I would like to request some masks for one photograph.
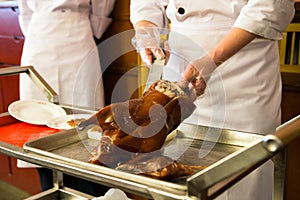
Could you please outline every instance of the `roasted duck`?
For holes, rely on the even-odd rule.
[[[206,166],[191,166],[182,164],[175,161],[170,158],[159,153],[149,154],[142,154],[137,156],[131,160],[126,163],[122,163],[115,169],[128,172],[135,174],[142,175],[157,179],[165,180],[169,180],[180,177],[191,175],[200,170],[206,168]]]
[[[153,152],[160,149],[164,143],[167,136],[185,119],[191,115],[195,108],[195,106],[184,91],[175,83],[164,80],[159,80],[150,86],[150,88],[145,92],[141,98],[133,99],[120,103],[114,103],[105,107],[97,112],[94,116],[79,125],[84,126],[91,123],[98,123],[103,130],[103,133],[98,145],[91,154],[89,161],[91,163],[103,165],[113,168],[117,167],[121,163],[127,163],[141,153],[146,153]]]

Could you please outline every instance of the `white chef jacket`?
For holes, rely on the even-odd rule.
[[[37,71],[46,81],[59,95],[59,103],[63,105],[70,105],[76,107],[82,107],[93,110],[99,109],[105,105],[104,98],[104,91],[102,79],[102,72],[97,48],[93,36],[100,38],[107,28],[112,20],[109,16],[113,8],[115,0],[32,0],[19,0],[19,8],[20,12],[19,19],[21,30],[25,36],[25,40],[21,60],[21,66],[27,66],[32,65]],[[20,99],[30,99],[47,100],[26,74],[20,74]],[[31,167],[31,165],[18,160],[18,167]]]
[[[197,99],[196,103],[202,102],[200,108],[194,114],[198,114],[197,118],[191,118],[187,120],[190,122],[195,121],[199,124],[210,125],[242,130],[264,134],[272,132],[279,125],[280,121],[281,81],[280,77],[278,49],[276,40],[282,39],[282,32],[290,22],[294,14],[294,0],[285,0],[281,1],[273,0],[260,1],[250,0],[248,2],[244,0],[231,0],[207,2],[206,1],[180,0],[146,0],[142,1],[136,0],[131,0],[131,20],[133,24],[141,20],[146,20],[151,21],[162,28],[166,28],[169,19],[171,23],[171,32],[169,36],[169,41],[173,55],[173,59],[177,60],[172,63],[172,54],[168,66],[172,69],[164,73],[164,77],[176,81],[184,70],[182,67],[194,59],[199,58],[213,47],[227,34],[231,27],[238,27],[261,36],[220,66],[212,76],[208,83],[206,93]],[[212,121],[213,116],[211,111],[206,111],[202,109],[212,109],[217,104],[222,104],[226,107],[222,118]],[[184,9],[184,14],[178,13],[180,8]],[[217,77],[222,82],[214,83]],[[222,87],[217,88],[216,84],[222,84]],[[210,96],[210,102],[205,102],[208,98]],[[219,95],[220,90],[224,96]],[[168,5],[166,10],[164,5]]]
[[[273,133],[280,122],[281,82],[277,39],[282,39],[282,32],[290,22],[294,14],[294,0],[264,0],[260,1],[252,0],[222,0],[206,1],[184,0],[131,0],[131,20],[134,26],[139,20],[148,20],[162,28],[166,28],[170,20],[171,30],[169,34],[169,43],[171,55],[164,72],[163,78],[173,81],[178,81],[188,63],[207,54],[229,31],[233,27],[237,27],[261,36],[261,38],[257,38],[217,68],[207,83],[207,87],[204,94],[197,98],[195,102],[197,109],[185,122],[189,123],[237,130],[262,134]],[[273,173],[273,163],[270,160],[217,198],[218,199],[239,200],[237,199],[250,200],[254,199],[261,200],[272,199]],[[209,136],[218,139],[218,134]],[[207,135],[214,134],[208,131]]]
[[[20,15],[19,16],[20,26],[25,36],[25,39],[21,61],[22,66],[32,65],[37,71],[59,95],[59,100],[60,104],[65,104],[93,109],[98,109],[104,106],[104,95],[101,70],[98,52],[93,36],[100,38],[112,20],[109,15],[113,8],[115,0],[80,0],[76,1],[62,0],[19,0]],[[46,100],[45,98],[26,75],[22,74],[20,77],[20,99],[41,99]]]
[[[34,12],[47,12],[68,11],[81,13],[85,13],[89,15],[92,28],[94,36],[99,39],[113,20],[109,17],[112,11],[114,6],[115,0],[81,0],[77,1],[61,0],[46,0],[42,2],[33,0],[18,0],[18,5],[20,9],[20,13],[19,18],[20,24],[23,34],[26,35],[29,23],[32,16]]]

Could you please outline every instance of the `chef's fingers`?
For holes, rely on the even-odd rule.
[[[194,77],[198,77],[200,73],[194,66],[193,64],[189,64],[186,69],[182,75],[181,79],[178,82],[177,80],[177,84],[183,89],[186,89],[188,87],[189,83],[193,81],[196,78]]]
[[[150,67],[154,61],[154,59],[163,59],[164,57],[164,52],[160,49],[141,49],[139,52],[141,58],[144,64],[148,67]]]
[[[206,88],[206,82],[202,76],[198,76],[194,78],[191,82],[192,86],[193,84],[193,89],[194,89],[197,96],[199,96],[203,94]]]
[[[141,49],[139,52],[141,59],[144,64],[149,67],[153,62],[153,52],[149,49]]]
[[[203,67],[199,72],[199,66],[197,69],[194,64],[195,63],[192,63],[188,65],[182,76],[182,79],[177,82],[177,83],[180,87],[186,91],[188,90],[189,92],[190,99],[194,101],[197,97],[203,94],[206,88],[206,82],[202,75],[203,71]]]
[[[149,66],[153,63],[154,59],[158,59],[160,60],[166,57],[163,50],[160,45],[161,44],[160,37],[160,30],[156,25],[146,22],[148,23],[144,22],[139,25],[135,27],[135,36],[133,37],[131,42],[138,52],[141,54],[143,62],[148,66]],[[150,58],[150,53],[153,57],[154,58]]]
[[[188,75],[186,75],[186,71],[182,74],[182,78],[181,76],[180,80],[177,81],[177,85],[184,90],[188,89],[188,87],[190,83],[191,79],[187,78],[188,77],[190,76]],[[188,74],[190,73],[189,71]]]
[[[190,63],[187,67],[185,71],[184,72],[183,76],[188,82],[192,82],[195,78],[199,76],[200,73],[198,69],[195,67],[194,63]]]
[[[188,94],[190,99],[192,100],[190,101],[195,101],[197,97],[201,96],[205,91],[206,87],[206,83],[204,79],[202,77],[198,79],[194,81],[192,81],[194,82],[190,84],[188,88],[189,89],[187,94]]]
[[[135,37],[133,38],[132,39],[132,43],[133,45],[136,49],[138,53],[139,53],[144,64],[149,67],[153,62],[155,58],[160,60],[166,57],[163,50],[153,42],[150,41],[152,40],[148,40],[148,42],[144,41],[137,41],[137,38]]]
[[[160,48],[152,49],[153,54],[155,57],[155,58],[160,60],[166,57],[165,56],[165,55],[163,50],[159,47]]]
[[[206,55],[189,63],[184,72],[182,75],[182,80],[178,82],[180,82],[183,88],[187,87],[188,83],[195,81],[196,78],[200,76],[207,82],[209,79],[214,70],[218,67],[217,66],[214,62],[209,55]]]

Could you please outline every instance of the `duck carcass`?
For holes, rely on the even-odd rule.
[[[89,161],[91,163],[108,166],[113,168],[117,167],[119,163],[125,163],[133,159],[137,154],[153,152],[160,149],[164,143],[167,136],[185,119],[191,115],[195,108],[195,106],[184,91],[174,82],[163,80],[159,80],[150,86],[150,88],[145,92],[141,98],[131,99],[125,102],[111,104],[98,111],[93,117],[84,122],[86,124],[98,122],[103,130],[103,133],[98,145],[91,154]]]

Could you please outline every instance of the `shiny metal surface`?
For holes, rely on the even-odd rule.
[[[26,73],[40,90],[47,98],[49,102],[55,103],[58,104],[59,102],[58,95],[52,88],[43,78],[34,68],[33,66],[19,66],[17,67],[11,67],[1,68],[0,71],[0,76],[13,75],[22,73]]]
[[[75,129],[65,131],[46,137],[31,141],[25,144],[24,149],[0,141],[0,153],[61,172],[96,182],[107,186],[120,188],[122,190],[149,198],[161,200],[176,199],[194,200],[195,199],[212,199],[220,194],[248,174],[267,160],[273,158],[275,165],[275,200],[283,199],[284,181],[284,156],[278,157],[278,152],[283,152],[283,148],[290,142],[299,135],[299,126],[300,118],[298,117],[279,128],[277,132],[271,136],[264,136],[252,133],[247,133],[238,131],[221,129],[210,127],[198,126],[187,124],[182,124],[175,132],[176,137],[166,142],[163,148],[165,154],[185,164],[200,165],[209,165],[209,167],[187,178],[170,181],[163,181],[119,171],[102,166],[94,165],[87,162],[91,150],[96,146],[98,141],[91,139],[87,137],[87,127],[82,131]],[[265,140],[269,142],[270,138],[280,141],[286,141],[275,148],[266,148]],[[95,112],[82,109],[77,110],[71,107],[66,107],[67,113],[78,112],[84,112],[84,113]],[[60,190],[59,185],[56,191]]]
[[[83,176],[89,179],[109,186],[116,185],[123,190],[150,198],[161,199],[186,199],[187,196],[193,197],[198,195],[201,189],[197,186],[195,195],[191,190],[193,183],[189,183],[189,179],[198,179],[197,176],[193,178],[175,180],[171,182],[163,181],[119,171],[105,167],[91,164],[87,162],[90,153],[99,141],[87,138],[86,130],[91,127],[87,127],[82,131],[72,129],[26,143],[24,147],[28,152],[38,154],[45,157],[64,162],[68,166],[76,166],[73,172],[84,169],[85,171]],[[262,136],[239,132],[216,129],[211,129],[207,127],[202,127],[184,124],[177,130],[177,136],[163,146],[164,154],[181,163],[192,165],[206,165],[210,166],[238,151],[244,148],[245,141],[262,139]],[[205,132],[209,130],[212,131],[219,131],[222,133],[218,141],[208,140],[204,142]],[[188,132],[193,132],[196,127],[198,133],[196,138],[190,137]],[[208,185],[204,183],[203,188],[206,188]],[[205,155],[200,153],[202,151],[206,152]]]
[[[263,138],[263,144],[266,149],[271,152],[278,152],[282,147],[283,149],[283,144],[281,140],[277,137],[274,135],[267,135],[267,136]]]
[[[144,90],[144,92],[148,90],[148,89],[153,83],[162,78],[163,69],[165,64],[165,59],[155,59],[149,70],[148,76]]]
[[[23,200],[56,200],[60,199],[67,200],[88,200],[93,198],[93,196],[88,195],[69,188],[65,188],[63,189],[57,189],[59,190],[54,189],[50,189],[25,199]]]
[[[300,137],[300,114],[292,119],[278,127],[276,132],[274,134],[280,141],[281,139],[282,144],[285,146],[293,141],[297,138]]]

